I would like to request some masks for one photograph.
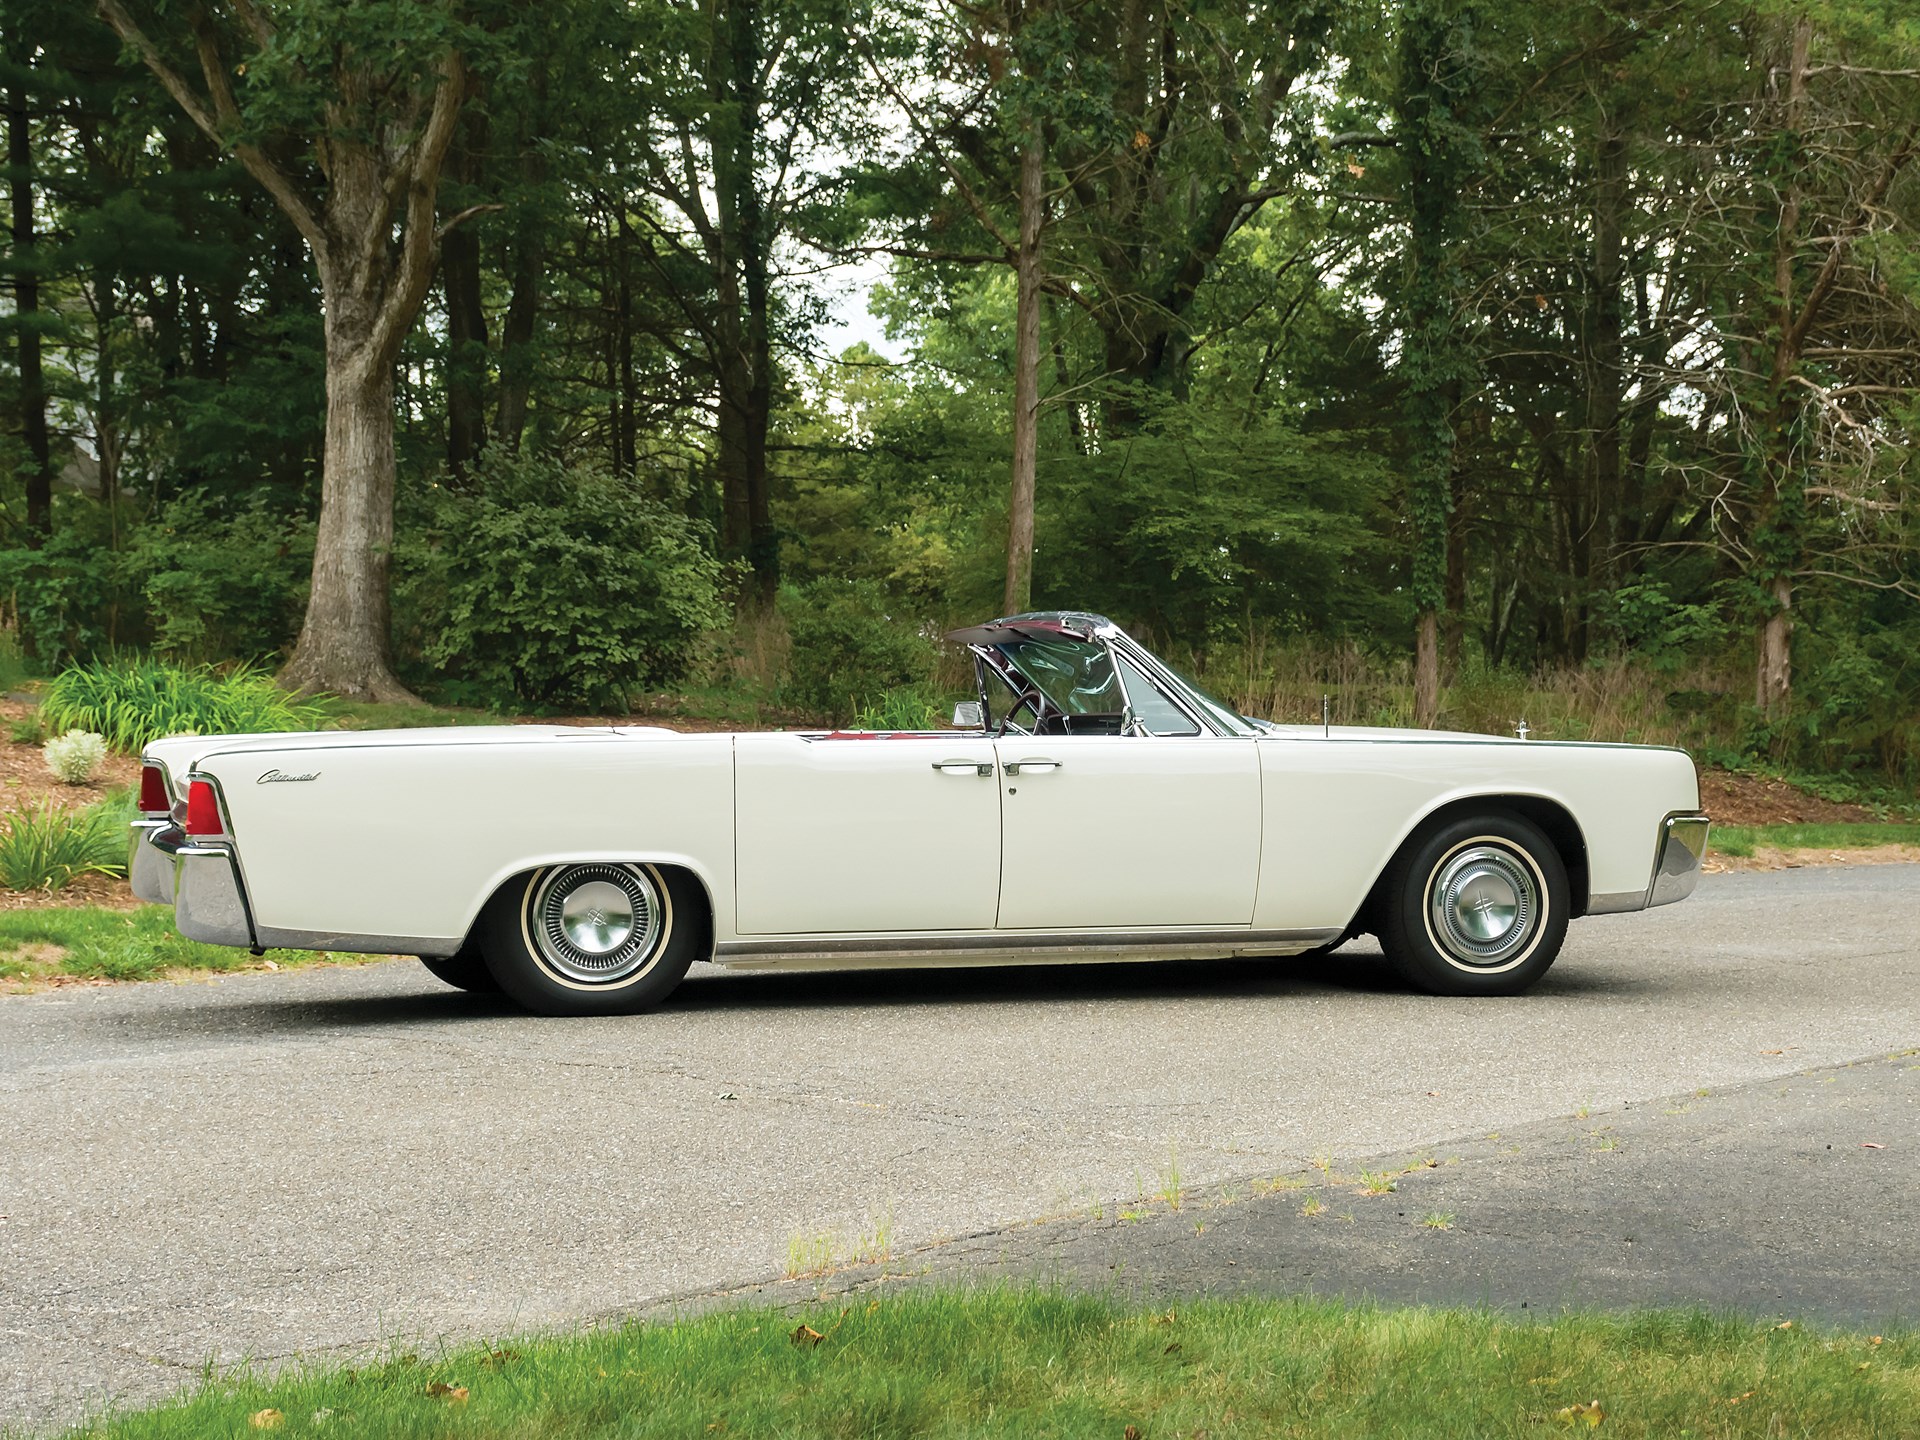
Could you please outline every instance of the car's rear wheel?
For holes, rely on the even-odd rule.
[[[650,865],[591,863],[547,867],[512,881],[491,899],[482,916],[483,945],[490,971],[506,994],[535,1012],[554,1015],[629,1014],[646,1009],[662,1000],[682,979],[695,956],[704,930],[699,888],[680,873]]]
[[[1571,911],[1565,865],[1551,841],[1533,824],[1511,811],[1490,810],[1446,821],[1416,836],[1396,859],[1387,876],[1381,942],[1390,961],[1408,982],[1432,993],[1450,995],[1511,995],[1524,991],[1540,979],[1558,957]]]
[[[426,969],[439,980],[453,987],[475,993],[498,993],[500,986],[487,966],[484,956],[478,947],[470,943],[456,954],[446,957],[418,956]]]

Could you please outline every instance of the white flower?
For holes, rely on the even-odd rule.
[[[43,755],[49,771],[63,784],[77,785],[89,782],[106,756],[107,746],[102,735],[75,728],[46,741],[43,746]]]

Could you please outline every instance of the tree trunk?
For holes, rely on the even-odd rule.
[[[338,314],[336,286],[327,285],[327,404],[321,504],[309,603],[294,655],[280,677],[282,684],[301,691],[324,690],[353,699],[408,703],[417,699],[391,674],[389,577],[395,483],[393,376],[391,364],[367,364],[371,338]]]
[[[25,79],[20,77],[10,90],[8,121],[13,271],[21,433],[28,460],[25,473],[27,542],[37,548],[52,531],[51,496],[52,472],[39,316],[30,119]],[[22,32],[9,36],[12,62],[23,72],[30,63],[31,50]]]
[[[1009,615],[1024,612],[1030,606],[1034,536],[1034,505],[1038,419],[1038,377],[1040,358],[1041,238],[1044,203],[1044,150],[1040,127],[1035,123],[1022,155],[1020,171],[1013,428],[1008,543],[1004,611]]]
[[[457,485],[465,482],[469,470],[487,444],[486,407],[488,332],[481,291],[482,274],[480,244],[476,231],[464,226],[451,232],[441,244],[441,269],[448,319],[447,393],[447,454],[450,477]]]
[[[530,221],[517,239],[511,293],[501,333],[499,397],[494,429],[495,438],[510,453],[518,453],[526,425],[534,370],[533,343],[539,304],[539,284],[545,249]]]
[[[1761,625],[1758,636],[1758,659],[1756,693],[1756,705],[1768,721],[1783,716],[1791,695],[1791,654],[1793,581],[1783,575],[1772,580],[1769,587],[1773,608]]]
[[[1439,710],[1440,684],[1439,675],[1439,619],[1437,611],[1429,610],[1422,613],[1417,619],[1414,673],[1414,725],[1418,728],[1432,728],[1437,721]]]

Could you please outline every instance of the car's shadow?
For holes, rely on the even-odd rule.
[[[731,973],[700,965],[655,1012],[621,1021],[577,1020],[570,1024],[642,1024],[670,1022],[674,1016],[809,1010],[826,1012],[936,1006],[1038,1005],[1325,996],[1417,1000],[1422,1003],[1482,1005],[1501,1002],[1442,1000],[1416,994],[1392,971],[1376,948],[1363,941],[1333,955],[1225,960],[781,973]],[[442,988],[321,996],[258,996],[196,1011],[192,1024],[199,1033],[293,1033],[396,1026],[480,1024],[532,1018],[504,996]],[[1641,997],[1687,987],[1677,974],[1626,977],[1603,966],[1555,969],[1527,997],[1579,1002],[1592,998]],[[176,1034],[184,1017],[175,1010],[154,1024]]]

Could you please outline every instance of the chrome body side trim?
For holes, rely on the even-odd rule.
[[[1636,891],[1605,894],[1596,893],[1591,895],[1584,913],[1589,916],[1636,912],[1646,908],[1647,896],[1646,891]]]
[[[1021,933],[974,933],[946,936],[795,937],[783,939],[721,941],[715,946],[714,963],[736,969],[780,969],[784,970],[1085,963],[1279,956],[1294,954],[1338,940],[1343,930],[1327,929]]]
[[[174,846],[184,841],[184,836],[170,819],[144,818],[132,822],[130,829],[129,862],[129,883],[136,897],[147,902],[173,905],[174,864],[172,851],[161,847],[156,841],[163,832],[175,831]]]
[[[257,929],[258,944],[264,949],[292,949],[341,953],[413,955],[435,958],[452,957],[463,948],[465,937],[428,937],[362,934],[281,929],[263,926]]]
[[[1663,823],[1660,844],[1648,893],[1648,907],[1672,903],[1688,897],[1697,887],[1711,823],[1706,815],[1698,813],[1672,814]]]

